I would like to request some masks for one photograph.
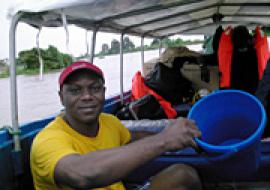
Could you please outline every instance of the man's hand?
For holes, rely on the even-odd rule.
[[[200,137],[201,133],[197,127],[194,121],[186,119],[180,118],[182,119],[177,119],[173,124],[169,126],[160,133],[160,137],[165,143],[167,151],[172,151],[185,148],[188,147],[192,147],[196,149],[198,148],[196,143],[194,140],[195,137]]]

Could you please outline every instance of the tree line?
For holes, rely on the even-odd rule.
[[[202,43],[204,41],[198,40],[191,41],[189,40],[185,41],[180,38],[175,39],[165,38],[160,41],[160,40],[156,38],[149,44],[151,45],[146,45],[144,46],[144,50],[149,50],[156,49],[158,48],[160,43],[164,44],[163,45],[163,47],[176,47],[194,44]],[[114,54],[119,54],[120,52],[120,41],[114,39],[111,41],[111,45],[109,48],[109,45],[105,43],[106,44],[102,44],[102,48],[101,51],[95,56],[102,56]],[[130,37],[124,37],[123,42],[123,51],[124,53],[129,52],[140,51],[142,47],[141,46],[137,47],[135,47],[134,43],[128,38]]]
[[[57,70],[65,67],[71,63],[73,59],[71,55],[62,53],[54,46],[50,45],[47,49],[41,49],[33,48],[29,50],[20,51],[16,60],[17,70],[17,74],[38,74],[40,65],[39,60],[39,54],[42,59],[44,66],[44,72],[50,71]],[[94,55],[97,56],[102,56],[114,54],[120,54],[120,41],[113,39],[111,42],[110,46],[107,44],[102,44],[102,48],[100,52]],[[198,40],[192,41],[185,41],[179,38],[175,39],[164,38],[162,41],[163,47],[172,47],[188,45],[197,43],[201,43],[203,42]],[[123,52],[125,53],[129,52],[140,51],[142,47],[136,47],[134,43],[130,39],[127,35],[123,40]],[[159,48],[160,41],[154,38],[150,45],[145,45],[143,50],[150,50]],[[0,77],[7,77],[9,74],[8,68],[3,69],[0,63]],[[74,59],[80,59],[87,58],[89,55],[82,55]],[[7,67],[6,63],[2,65],[4,65]]]
[[[55,47],[50,45],[47,49],[40,49],[40,54],[42,58],[44,65],[44,70],[46,71],[51,70],[60,69],[69,65],[72,61],[72,56],[67,54],[62,53]],[[21,66],[25,70],[32,70],[39,69],[39,53],[37,48],[32,48],[32,49],[19,52],[19,55],[17,61],[17,65]],[[101,51],[94,56],[102,56],[114,54],[120,54],[120,42],[114,38],[111,42],[111,47],[107,44],[103,44]],[[173,39],[166,38],[162,40],[162,44],[166,47],[171,47],[182,46],[197,43],[203,43],[200,41],[185,41],[179,38]],[[129,52],[140,51],[142,47],[135,47],[134,43],[130,39],[129,37],[124,37],[123,42],[123,52]],[[154,39],[150,45],[145,45],[144,49],[149,50],[158,48],[160,42],[158,39]],[[74,59],[77,59],[85,58],[89,55],[83,55],[81,56]]]

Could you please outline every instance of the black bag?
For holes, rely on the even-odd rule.
[[[145,80],[145,84],[150,88],[160,95],[166,100],[173,104],[174,105],[183,103],[183,99],[192,96],[193,92],[192,83],[187,79],[183,77],[180,71],[180,70],[183,65],[183,61],[180,63],[174,63],[173,65],[173,69],[168,67],[163,64],[159,63],[156,64],[153,71],[146,76]]]
[[[153,95],[149,94],[148,94],[137,100],[130,103],[117,112],[116,115],[119,119],[124,120],[132,120],[137,119],[135,120],[142,119],[162,119],[167,118],[167,117],[163,109],[160,105],[159,103]]]

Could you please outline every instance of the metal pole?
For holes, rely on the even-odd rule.
[[[141,67],[142,73],[144,70],[143,71],[144,66],[144,36],[141,36]]]
[[[69,55],[71,55],[73,62],[74,60],[74,58],[70,50],[69,43],[69,35],[68,24],[66,16],[63,11],[62,9],[61,13],[62,21],[64,29],[66,33],[66,50]]]
[[[163,42],[162,44],[162,39],[159,39],[159,56],[160,56],[162,52],[162,48]]]
[[[123,41],[124,33],[121,33],[120,42],[120,97],[121,103],[123,106],[124,102],[124,97],[123,82]]]
[[[92,63],[93,63],[94,59],[95,48],[96,42],[96,36],[98,29],[98,27],[94,27],[96,28],[93,30],[92,38],[91,47],[91,52],[89,61]]]
[[[38,32],[36,36],[36,43],[38,54],[39,63],[40,67],[39,76],[39,80],[42,80],[43,79],[43,75],[44,65],[40,49],[39,44],[39,39],[40,33],[42,28],[40,27]]]
[[[9,59],[10,63],[9,67],[10,73],[10,83],[11,89],[10,87],[11,93],[10,91],[11,97],[10,95],[11,105],[11,112],[12,124],[12,128],[14,133],[13,137],[14,143],[14,151],[18,152],[21,150],[19,134],[18,114],[18,109],[17,94],[17,90],[16,71],[16,43],[15,45],[16,37],[16,31],[17,25],[19,20],[22,15],[21,13],[17,13],[12,19],[9,31]]]
[[[90,50],[88,38],[88,34],[89,30],[86,30],[85,35],[86,51],[86,56],[89,61],[90,59],[89,60],[90,57]]]

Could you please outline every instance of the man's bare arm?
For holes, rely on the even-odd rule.
[[[58,185],[63,186],[67,186],[78,189],[86,189],[95,188],[108,185],[118,181],[128,175],[131,171],[164,152],[172,150],[181,149],[189,146],[196,147],[196,143],[194,141],[194,137],[198,137],[202,134],[198,130],[193,122],[184,119],[175,121],[173,125],[167,128],[158,134],[150,136],[121,147],[93,152],[85,155],[70,155],[63,158],[57,163],[55,170],[55,179]]]

